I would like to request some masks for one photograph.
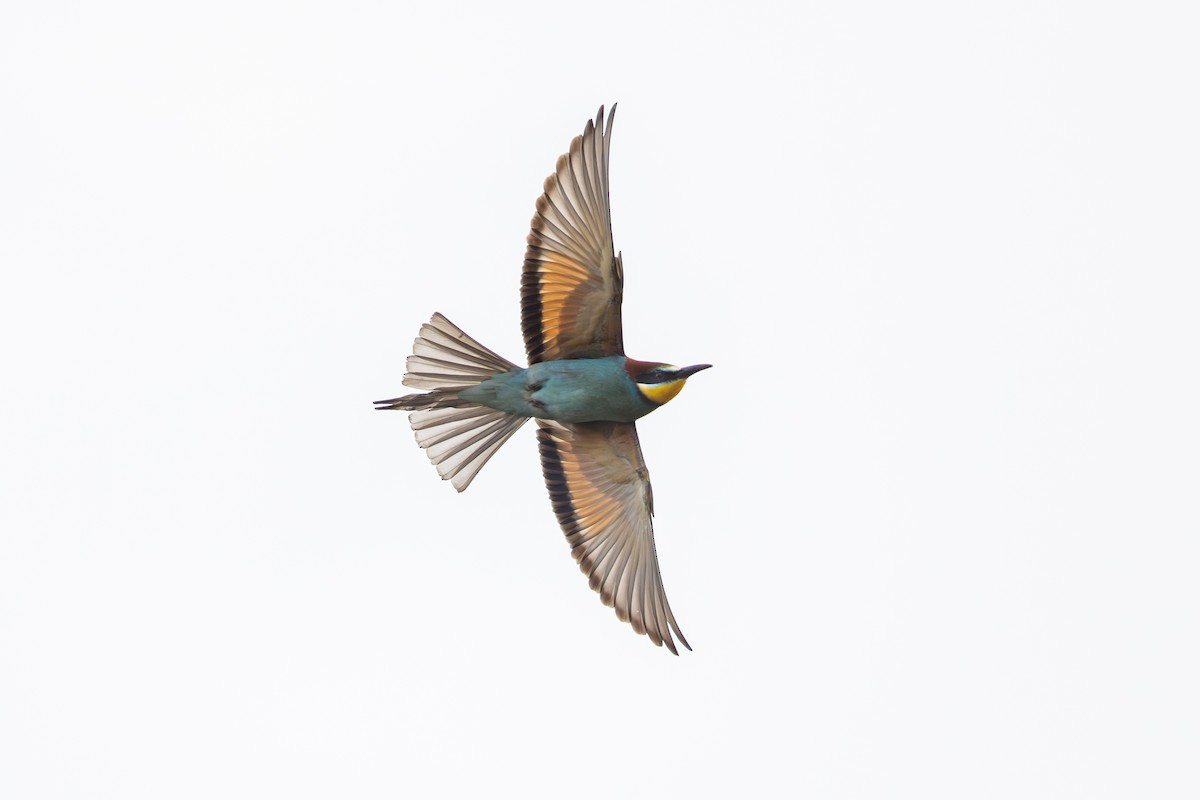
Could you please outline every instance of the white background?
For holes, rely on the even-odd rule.
[[[237,3],[164,9],[161,4],[5,4],[0,16],[0,790],[4,798],[529,797],[1194,798],[1199,795],[1200,319],[1200,30],[1188,4],[1058,3],[590,4]],[[613,232],[626,264],[625,342],[634,358],[717,365],[639,427],[656,489],[658,550],[671,603],[695,651],[675,658],[618,622],[575,568],[547,502],[530,428],[513,438],[463,496],[438,480],[401,415],[372,413],[370,401],[400,394],[404,359],[419,325],[438,309],[501,354],[520,359],[518,288],[525,233],[544,176],[598,105],[619,101],[612,155]]]

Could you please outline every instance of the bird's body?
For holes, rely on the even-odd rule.
[[[710,365],[680,368],[659,362],[640,362],[624,356],[620,313],[623,277],[621,256],[613,251],[608,204],[608,153],[614,108],[605,131],[603,109],[558,161],[555,173],[546,179],[529,235],[522,281],[522,327],[530,365],[524,369],[492,352],[438,313],[422,327],[407,363],[403,384],[426,391],[376,403],[379,409],[407,410],[418,441],[443,476],[462,492],[497,449],[530,418],[536,419],[544,475],[558,520],[591,587],[636,630],[677,654],[671,632],[687,647],[662,589],[651,524],[653,508],[649,479],[633,422],[676,397],[689,376]]]
[[[498,374],[480,384],[458,392],[459,398],[512,414],[567,423],[580,423],[601,421],[632,422],[659,407],[662,403],[638,387],[636,377],[645,366],[657,367],[666,365],[647,365],[621,355],[587,359],[565,359],[535,363],[531,367]],[[673,387],[673,382],[663,385]]]

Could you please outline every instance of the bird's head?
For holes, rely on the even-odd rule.
[[[695,373],[711,367],[710,363],[684,367],[680,367],[658,362],[644,362],[627,359],[626,370],[641,395],[656,405],[663,405],[675,397],[681,390],[689,377]]]

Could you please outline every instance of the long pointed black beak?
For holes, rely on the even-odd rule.
[[[676,371],[675,376],[678,379],[684,379],[698,372],[712,367],[712,364],[700,364],[682,368]]]

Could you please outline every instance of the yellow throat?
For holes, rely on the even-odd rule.
[[[663,405],[675,397],[682,389],[687,379],[684,378],[664,383],[648,384],[637,383],[637,387],[641,394],[651,401],[659,405]]]

